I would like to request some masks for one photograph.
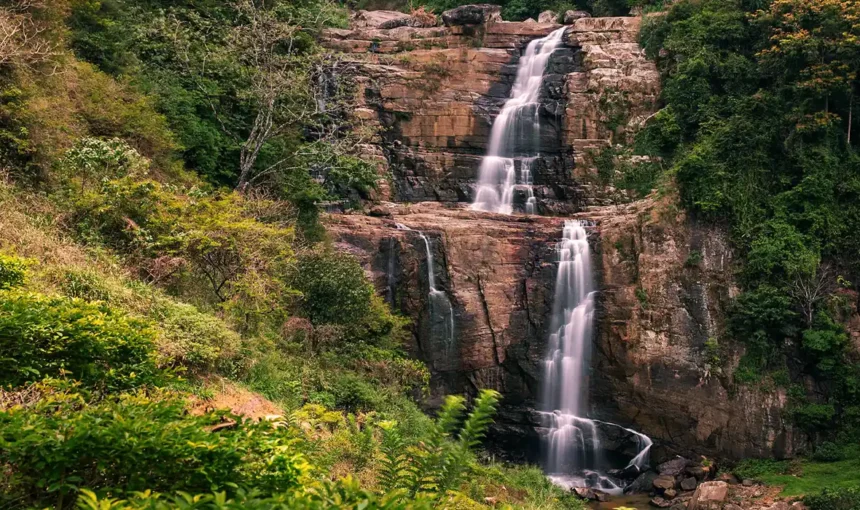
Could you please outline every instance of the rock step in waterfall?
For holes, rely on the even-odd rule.
[[[566,27],[563,27],[542,38],[531,41],[519,61],[516,78],[511,93],[492,126],[487,154],[481,162],[478,184],[472,208],[476,210],[506,214],[511,214],[514,209],[514,197],[517,187],[525,192],[525,212],[533,215],[536,211],[536,203],[532,186],[532,164],[540,155],[540,94],[548,61],[553,52],[561,46]]]
[[[453,348],[455,340],[454,317],[452,304],[444,291],[436,288],[435,267],[431,240],[422,232],[411,228],[400,223],[396,223],[396,229],[417,233],[424,243],[426,256],[428,285],[429,289],[428,298],[431,327],[431,334],[438,334],[447,349]]]
[[[640,472],[647,466],[652,442],[647,436],[617,425],[587,418],[588,375],[593,337],[596,292],[594,286],[586,224],[576,220],[565,222],[562,239],[558,245],[559,266],[557,272],[548,346],[543,368],[544,373],[542,398],[543,410],[538,413],[545,431],[545,470],[553,482],[566,487],[587,487],[613,494],[622,493],[622,482],[603,473],[613,466],[605,459],[601,448],[600,431],[601,427],[617,427],[633,435],[637,441],[637,452],[624,469]]]

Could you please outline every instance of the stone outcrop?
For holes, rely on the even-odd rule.
[[[497,10],[481,5],[461,7],[443,14],[446,27],[416,28],[405,26],[389,29],[375,28],[373,24],[356,25],[347,30],[328,30],[323,44],[346,54],[344,58],[356,67],[356,115],[379,133],[368,152],[384,160],[383,171],[391,176],[392,190],[388,198],[403,202],[470,202],[482,157],[486,153],[491,124],[510,93],[519,56],[527,43],[562,26],[554,23],[500,22]],[[604,190],[594,186],[589,154],[607,145],[629,127],[634,127],[652,109],[659,77],[653,64],[645,60],[636,42],[640,21],[635,18],[576,18],[566,34],[566,47],[555,52],[548,66],[540,112],[542,159],[532,168],[539,213],[543,214],[566,214],[612,201]],[[606,107],[632,104],[630,120],[612,127]]]
[[[658,458],[670,453],[703,454],[737,458],[749,456],[781,458],[794,455],[804,442],[804,436],[793,429],[786,409],[787,398],[784,392],[731,384],[731,376],[745,348],[737,342],[719,346],[715,340],[724,338],[725,319],[730,300],[738,292],[733,277],[735,267],[732,249],[725,233],[715,227],[701,224],[681,213],[669,198],[659,201],[645,200],[615,211],[597,212],[601,239],[598,248],[602,262],[599,333],[593,366],[592,401],[602,403],[593,410],[603,419],[619,422],[649,435],[657,444],[653,451]]]

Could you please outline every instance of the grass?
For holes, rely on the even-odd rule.
[[[825,488],[847,488],[860,486],[860,448],[853,448],[845,460],[833,462],[822,462],[806,459],[800,459],[792,462],[784,461],[780,462],[776,461],[749,460],[741,463],[734,471],[743,478],[751,478],[769,485],[782,487],[781,495],[785,497],[801,496],[818,493]]]

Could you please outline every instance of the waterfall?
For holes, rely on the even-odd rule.
[[[540,104],[539,97],[548,60],[553,52],[560,46],[566,29],[563,27],[542,38],[530,42],[519,62],[516,77],[511,94],[492,126],[487,155],[482,159],[477,191],[471,208],[475,210],[508,214],[513,212],[514,194],[518,186],[526,191],[526,213],[534,213],[535,203],[532,187],[531,165],[540,152]],[[520,165],[520,180],[516,174],[518,161]]]
[[[647,465],[651,442],[650,438],[632,430],[613,424],[587,418],[588,373],[594,329],[595,297],[590,252],[585,223],[578,221],[567,221],[564,226],[562,239],[558,245],[559,260],[547,352],[544,364],[543,399],[544,411],[540,414],[547,430],[545,468],[553,481],[566,486],[586,486],[612,493],[620,493],[623,489],[619,482],[599,471],[608,466],[602,454],[600,435],[600,426],[619,427],[635,437],[638,444],[638,452],[626,467],[641,470]]]
[[[414,230],[403,224],[397,223],[396,228],[417,233],[423,241],[425,247],[427,267],[427,275],[429,291],[428,297],[431,326],[431,334],[438,332],[447,349],[451,349],[454,344],[454,324],[453,307],[446,293],[436,288],[435,267],[431,240],[421,231]]]

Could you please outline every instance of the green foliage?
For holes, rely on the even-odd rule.
[[[687,267],[698,267],[703,260],[703,256],[701,252],[697,250],[691,250],[684,264]]]
[[[370,510],[420,510],[433,508],[429,501],[419,499],[411,500],[404,497],[402,493],[395,493],[379,496],[360,488],[357,482],[349,478],[336,482],[326,482],[318,484],[303,491],[296,491],[268,496],[261,496],[255,492],[240,491],[234,496],[228,496],[223,493],[203,494],[192,494],[181,493],[173,496],[151,493],[139,493],[125,500],[119,500],[115,498],[99,497],[91,491],[83,491],[77,502],[78,508],[82,510],[162,510],[178,508],[197,508],[205,510],[228,509],[240,510],[250,508],[262,510],[326,510],[330,509],[347,510],[359,508]]]
[[[318,250],[305,253],[299,255],[293,275],[293,286],[303,294],[302,309],[313,324],[330,324],[349,325],[361,323],[371,313],[373,289],[357,261],[351,256],[328,250]]]
[[[803,503],[811,510],[860,510],[860,487],[851,487],[853,488],[830,489],[825,489],[819,494],[808,495],[803,498]]]
[[[381,424],[383,431],[382,464],[384,472],[384,489],[406,489],[412,497],[419,496],[438,498],[447,492],[459,488],[466,474],[474,469],[476,463],[470,451],[478,446],[492,421],[500,395],[495,391],[483,390],[479,395],[471,412],[460,427],[461,418],[465,409],[465,400],[461,397],[448,396],[440,410],[432,431],[419,442],[406,447],[409,459],[403,455],[404,442],[396,424],[390,422]],[[455,439],[454,434],[459,428],[459,438]]]
[[[28,267],[33,264],[31,261],[14,256],[0,253],[0,291],[23,286],[26,282],[28,274]]]
[[[152,383],[158,376],[154,356],[154,332],[149,324],[133,319],[103,304],[15,291],[2,291],[0,295],[0,385],[15,386],[47,377],[71,376],[88,386],[112,390],[128,388]]]
[[[74,386],[49,381],[24,390],[27,394],[38,393],[38,401],[0,411],[0,453],[12,474],[4,493],[9,500],[22,500],[33,506],[52,505],[59,507],[81,488],[88,487],[104,494],[121,495],[143,490],[201,492],[216,490],[232,493],[239,487],[252,487],[264,494],[272,494],[296,488],[309,467],[295,447],[296,439],[291,431],[269,422],[242,422],[239,417],[220,414],[189,416],[183,401],[163,392],[148,396],[141,393],[112,396],[99,401]],[[232,424],[215,431],[214,427],[226,420]]]
[[[828,441],[822,443],[816,447],[815,451],[812,456],[813,460],[820,462],[834,462],[842,460],[846,457],[846,450],[833,442]]]
[[[764,475],[771,474],[780,474],[785,473],[788,467],[788,463],[784,461],[779,461],[767,459],[745,459],[738,464],[732,471],[738,478],[743,479],[760,480]]]

